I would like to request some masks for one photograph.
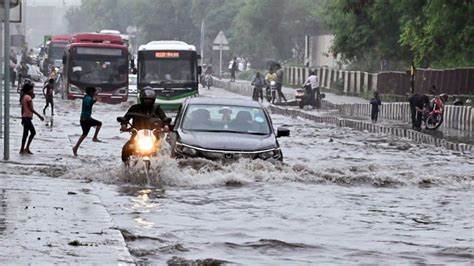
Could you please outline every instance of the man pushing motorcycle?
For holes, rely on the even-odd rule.
[[[145,87],[140,93],[140,103],[130,107],[124,117],[120,117],[116,119],[121,123],[121,132],[131,132],[132,134],[131,139],[122,147],[122,162],[127,163],[130,157],[134,155],[139,155],[148,156],[157,151],[155,146],[160,138],[161,132],[165,132],[169,130],[168,126],[172,120],[166,116],[166,115],[159,105],[155,105],[156,97],[154,90],[150,87]],[[140,138],[149,140],[143,142]]]

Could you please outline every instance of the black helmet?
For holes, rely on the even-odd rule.
[[[156,99],[156,94],[154,90],[149,86],[145,87],[140,91],[140,102],[142,102],[142,103],[147,99],[152,99],[154,102]]]
[[[23,84],[29,84],[34,86],[34,84],[32,80],[27,78],[26,77],[23,81]]]

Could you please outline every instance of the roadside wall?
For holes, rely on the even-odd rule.
[[[311,68],[316,71],[322,87],[326,89],[334,90],[338,90],[347,94],[358,95],[372,91],[378,91],[384,94],[404,96],[410,92],[410,77],[404,72],[393,71],[376,73],[372,73],[357,71],[351,71],[339,70],[325,67]],[[470,96],[474,95],[474,68],[464,68],[460,69],[444,69],[440,70],[432,69],[418,69],[415,76],[415,87],[418,92],[429,94],[437,94],[446,93],[450,95],[461,95]],[[310,68],[298,67],[284,67],[286,81],[291,85],[299,86],[305,81],[309,74]],[[431,93],[431,89],[434,84],[436,87],[435,91]]]
[[[443,147],[450,150],[466,153],[470,153],[474,151],[473,145],[451,142],[444,139],[437,138],[428,134],[405,128],[396,128],[364,121],[328,116],[321,116],[295,109],[289,109],[272,105],[269,107],[272,112],[279,114],[307,119],[319,123],[324,123],[333,124],[342,127],[349,127],[357,130],[375,133],[381,133],[411,140],[417,143],[434,145],[439,147]]]
[[[442,127],[462,130],[473,131],[474,129],[474,109],[469,106],[459,106],[447,105],[444,120]],[[395,103],[383,103],[380,114],[380,118],[391,120],[410,122],[410,111],[409,104],[404,102],[397,102]],[[371,109],[370,104],[333,104],[323,100],[323,107],[333,109],[338,109],[341,115],[356,117],[370,117]],[[249,82],[245,81],[232,82],[216,79],[215,78],[214,83],[217,87],[224,88],[229,91],[252,97],[252,87]]]

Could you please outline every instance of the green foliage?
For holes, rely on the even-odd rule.
[[[326,0],[320,13],[326,26],[336,36],[332,48],[333,53],[341,55],[343,60],[359,66],[366,66],[368,71],[383,60],[391,65],[391,69],[400,67],[400,61],[407,67],[413,59],[418,67],[439,67],[472,66],[474,62],[474,15],[474,2],[469,0],[454,0],[450,1],[442,0]]]
[[[200,43],[200,35],[201,23],[205,22],[205,52],[208,56],[211,52],[211,43],[219,31],[223,30],[231,42],[231,54],[246,57],[255,65],[262,65],[265,59],[290,59],[293,55],[293,49],[302,54],[303,48],[304,35],[315,33],[320,29],[317,11],[319,0],[170,0],[83,0],[80,8],[72,8],[67,15],[71,32],[88,31],[97,31],[101,29],[116,29],[124,32],[127,26],[134,25],[139,28],[139,42],[143,43],[152,40],[177,39],[196,44]]]
[[[400,43],[410,48],[413,52],[414,58],[416,63],[423,66],[442,67],[474,66],[474,15],[474,2],[466,0],[456,0],[450,1],[432,0],[430,1],[419,1],[425,4],[420,8],[418,13],[410,17],[406,15],[402,18]]]

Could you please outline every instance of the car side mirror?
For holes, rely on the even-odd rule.
[[[284,137],[289,137],[290,135],[290,130],[288,128],[280,127],[278,128],[277,129],[277,136],[276,136],[277,138]]]
[[[126,119],[123,117],[117,117],[117,122],[122,123],[122,124],[126,123]]]
[[[198,66],[197,71],[198,75],[201,75],[202,73],[202,66]]]

